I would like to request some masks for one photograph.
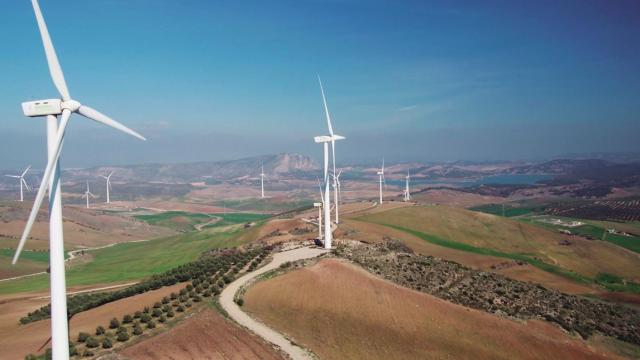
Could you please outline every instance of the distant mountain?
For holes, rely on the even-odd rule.
[[[303,155],[284,153],[275,155],[265,155],[234,160],[175,164],[152,164],[102,167],[83,169],[68,169],[63,176],[68,180],[69,178],[80,179],[109,173],[114,170],[113,181],[168,182],[192,182],[218,180],[229,180],[247,178],[254,178],[259,176],[262,164],[265,172],[270,178],[283,178],[295,176],[318,170],[319,166],[312,158]]]

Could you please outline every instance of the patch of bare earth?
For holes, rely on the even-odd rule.
[[[223,317],[210,309],[204,307],[202,311],[183,321],[168,331],[126,348],[120,353],[130,359],[137,360],[172,359],[176,360],[223,359],[284,359],[281,355],[268,344]]]
[[[410,290],[375,277],[357,266],[334,259],[325,259],[311,267],[298,270],[256,284],[246,292],[244,309],[274,328],[289,335],[324,359],[398,359],[419,358],[423,359],[450,358],[499,359],[591,359],[616,358],[612,354],[588,347],[585,342],[569,335],[557,327],[539,321],[517,322],[451,303],[426,294]]]

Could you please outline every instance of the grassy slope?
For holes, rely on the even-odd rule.
[[[267,198],[263,199],[259,198],[248,198],[246,199],[231,199],[217,202],[216,205],[222,207],[229,208],[240,211],[250,211],[273,212],[280,212],[307,206],[312,205],[313,201],[311,200],[305,200],[282,198]]]
[[[640,266],[637,256],[615,246],[599,241],[577,240],[570,246],[562,246],[557,243],[563,238],[561,234],[531,225],[491,215],[446,207],[413,207],[393,210],[381,213],[365,216],[359,219],[394,227],[409,232],[425,240],[438,245],[480,254],[523,260],[544,270],[569,277],[580,282],[589,282],[601,273],[613,274],[629,279],[636,279]]]
[[[213,248],[231,247],[240,245],[250,239],[242,236],[245,231],[234,228],[227,232],[225,228],[214,228],[201,231],[143,242],[121,244],[91,252],[95,259],[90,262],[78,265],[67,270],[67,285],[71,286],[110,283],[136,280],[162,272],[195,259],[204,251]],[[42,290],[49,287],[49,276],[41,275],[0,284],[0,294]]]

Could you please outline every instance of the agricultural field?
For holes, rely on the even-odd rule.
[[[265,213],[275,213],[282,212],[299,208],[308,207],[313,205],[313,201],[306,199],[298,199],[283,197],[270,197],[265,199],[260,198],[228,199],[216,202],[217,206],[235,210],[238,211],[251,211]]]
[[[247,213],[226,213],[218,214],[196,213],[177,211],[169,211],[154,214],[134,215],[136,219],[146,222],[152,225],[168,227],[177,231],[186,232],[208,228],[224,226],[258,221],[266,218],[270,215]]]
[[[513,358],[528,359],[558,358],[569,359],[599,359],[612,355],[605,350],[590,348],[580,339],[567,334],[555,326],[536,320],[522,323],[460,306],[423,293],[413,291],[375,277],[357,266],[339,260],[327,259],[307,268],[302,268],[255,284],[246,291],[243,308],[254,316],[316,353],[321,358],[331,359],[448,358],[467,358],[471,353],[475,359]]]
[[[85,256],[91,256],[90,260],[69,268],[66,273],[68,286],[75,286],[95,284],[107,284],[137,280],[163,272],[177,266],[194,260],[204,251],[217,248],[234,247],[245,243],[248,239],[242,236],[243,230],[231,225],[229,229],[222,227],[205,229],[201,231],[141,242],[124,243],[105,248],[87,252]],[[45,274],[8,282],[0,284],[0,294],[8,294],[22,292],[38,291],[48,288],[49,277]]]
[[[640,221],[640,198],[629,198],[625,199],[606,199],[583,202],[576,204],[554,204],[547,209],[547,213],[551,215],[596,220],[607,220],[631,222],[636,222]]]
[[[407,232],[435,245],[477,254],[523,261],[540,269],[585,284],[595,283],[597,276],[608,274],[629,280],[629,286],[624,289],[616,286],[616,290],[640,291],[636,283],[640,282],[640,262],[637,255],[610,243],[599,241],[593,241],[578,237],[567,239],[567,235],[519,221],[483,213],[441,206],[422,206],[424,207],[402,208],[359,217],[358,220],[381,224]]]

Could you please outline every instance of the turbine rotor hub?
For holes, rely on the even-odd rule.
[[[75,112],[81,107],[81,103],[72,99],[70,99],[70,100],[62,102],[62,109],[67,109],[71,111],[71,112]]]

